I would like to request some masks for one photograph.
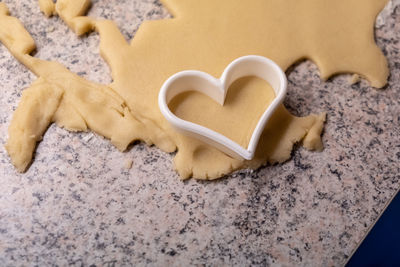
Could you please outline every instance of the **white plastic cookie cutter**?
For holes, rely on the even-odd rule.
[[[204,72],[191,70],[177,73],[170,77],[163,85],[160,91],[158,100],[159,108],[164,116],[176,129],[189,136],[194,137],[202,141],[215,147],[225,153],[235,158],[249,160],[253,159],[260,137],[265,127],[271,116],[277,108],[282,102],[286,94],[287,86],[287,79],[285,73],[276,63],[269,59],[261,56],[250,55],[239,58],[230,63],[223,73],[220,80]],[[222,105],[224,104],[228,89],[233,82],[242,77],[255,76],[268,82],[275,91],[275,98],[263,114],[256,126],[249,143],[247,149],[225,136],[206,127],[179,118],[169,110],[168,104],[175,96],[186,91],[197,91],[207,95]]]

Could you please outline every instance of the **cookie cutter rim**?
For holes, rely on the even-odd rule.
[[[179,72],[173,75],[165,81],[159,93],[158,102],[161,113],[173,127],[184,134],[198,139],[208,144],[237,159],[245,160],[249,160],[253,159],[262,133],[268,121],[277,108],[282,102],[286,94],[287,88],[287,79],[283,70],[273,61],[265,57],[253,55],[241,57],[235,60],[228,65],[219,79],[212,76],[205,72],[194,70],[188,70]],[[255,76],[264,80],[269,83],[275,92],[275,98],[261,116],[252,134],[247,148],[240,145],[228,137],[208,128],[192,122],[181,119],[171,112],[168,106],[169,102],[176,96],[181,93],[188,91],[196,91],[205,94],[220,104],[224,105],[227,93],[232,83],[239,79],[248,76]]]

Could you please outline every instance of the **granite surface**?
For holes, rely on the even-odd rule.
[[[381,90],[372,89],[365,80],[351,86],[348,81],[351,75],[342,75],[325,82],[320,80],[317,67],[310,62],[299,63],[290,71],[288,94],[285,103],[289,110],[298,115],[327,111],[328,118],[323,136],[325,148],[323,152],[310,152],[298,147],[294,150],[292,159],[282,165],[268,166],[257,171],[243,170],[221,180],[210,182],[191,180],[182,182],[172,168],[172,156],[141,144],[135,145],[127,153],[120,153],[106,140],[91,133],[71,133],[51,125],[38,147],[33,164],[25,174],[16,173],[2,144],[0,148],[0,266],[66,266],[175,265],[186,266],[190,264],[223,265],[339,266],[345,262],[393,195],[398,191],[400,182],[400,7],[392,7],[376,32],[376,39],[389,61],[391,74],[388,86]],[[73,71],[90,80],[106,83],[111,81],[108,67],[98,54],[98,36],[94,33],[79,39],[57,18],[46,19],[39,11],[36,1],[5,0],[12,14],[20,19],[38,44],[37,57],[60,61]],[[127,38],[131,38],[143,20],[164,18],[170,16],[157,0],[95,0],[89,15],[115,20]],[[36,78],[21,65],[0,44],[0,143],[4,144],[7,137],[7,129],[23,90]]]

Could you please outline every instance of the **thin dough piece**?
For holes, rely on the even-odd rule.
[[[49,17],[55,14],[55,5],[52,0],[39,0],[39,4],[40,10],[47,16],[45,17]]]
[[[91,19],[86,17],[82,17],[90,6],[92,2],[89,0],[57,0],[55,7],[55,11],[62,19],[78,36],[83,34],[88,31],[93,30],[94,26]]]
[[[9,128],[9,138],[6,145],[6,148],[11,158],[13,163],[17,168],[21,172],[25,170],[31,161],[35,147],[37,142],[41,140],[43,135],[51,121],[54,113],[58,107],[62,97],[63,91],[39,77],[31,86],[23,92],[19,107],[13,115],[13,122]]]
[[[353,74],[349,79],[350,86],[351,85],[357,84],[361,80],[359,75],[358,74]]]
[[[1,41],[13,55],[19,58],[19,56],[32,52],[35,48],[35,43],[31,36],[26,31],[24,27],[21,22],[17,19],[13,17],[9,16],[9,11],[7,7],[4,3],[0,3],[0,39]]]

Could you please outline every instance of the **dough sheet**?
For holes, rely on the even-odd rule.
[[[379,88],[386,84],[389,73],[386,58],[374,42],[374,20],[388,0],[268,0],[218,0],[166,0],[162,1],[173,15],[173,19],[144,22],[130,43],[126,41],[113,21],[92,18],[84,15],[91,4],[89,0],[59,0],[55,3],[45,0],[39,0],[40,7],[46,16],[57,15],[78,35],[94,30],[100,34],[100,52],[111,68],[113,82],[107,85],[99,84],[85,80],[58,63],[39,59],[30,55],[35,48],[34,41],[18,20],[9,15],[6,5],[0,2],[0,40],[16,58],[39,77],[24,93],[11,122],[6,148],[17,170],[25,171],[30,162],[36,145],[52,122],[71,131],[93,131],[109,139],[122,152],[136,139],[154,145],[167,152],[177,151],[174,161],[176,169],[182,178],[215,179],[241,168],[257,168],[267,163],[283,162],[289,159],[294,144],[300,142],[309,150],[322,150],[321,134],[326,115],[323,113],[300,118],[290,114],[283,105],[277,110],[264,130],[254,160],[242,161],[233,159],[219,151],[196,140],[177,133],[163,117],[158,108],[157,99],[159,90],[164,81],[174,73],[188,69],[196,69],[218,77],[231,61],[241,56],[253,54],[271,58],[284,69],[303,59],[310,59],[318,65],[321,77],[325,79],[340,73],[355,73],[368,80],[372,86]],[[235,139],[242,144],[248,142],[252,127],[273,96],[273,90],[255,78],[247,78],[237,81],[231,91],[232,97],[226,106],[218,107],[200,94],[188,93],[173,103],[173,108],[179,116],[204,123]],[[193,108],[197,104],[209,107],[210,113],[199,113],[199,109]],[[241,112],[245,106],[252,107]],[[228,123],[219,124],[220,120]]]

